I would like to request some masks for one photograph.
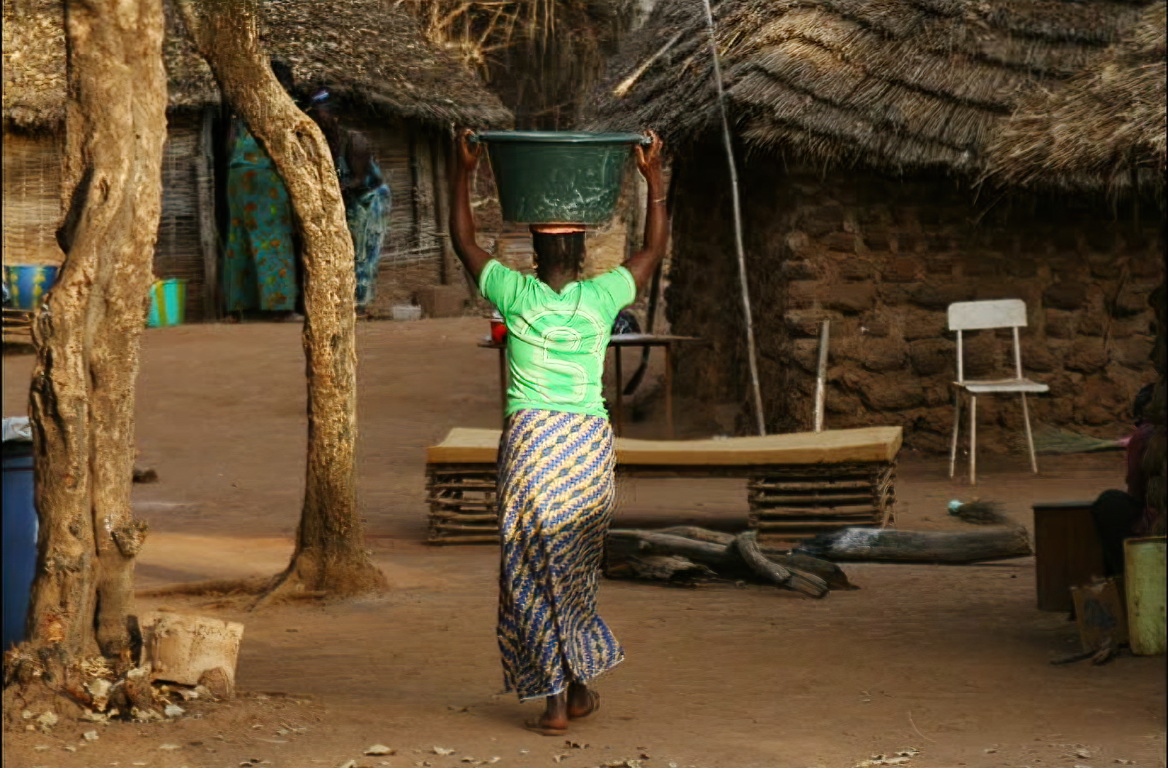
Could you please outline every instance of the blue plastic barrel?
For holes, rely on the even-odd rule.
[[[59,267],[46,265],[9,265],[7,271],[7,281],[12,307],[24,310],[34,310],[38,308],[57,279]]]
[[[2,575],[3,579],[2,636],[2,648],[6,650],[25,639],[26,621],[37,558],[37,538],[38,524],[34,500],[32,443],[23,441],[4,441],[2,456],[3,485],[2,496]]]
[[[181,279],[168,279],[155,282],[150,289],[150,307],[147,322],[149,328],[182,325],[185,321],[186,289],[188,281]]]

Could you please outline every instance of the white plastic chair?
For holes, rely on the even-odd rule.
[[[1026,379],[1023,374],[1019,336],[1019,328],[1028,326],[1025,303],[1018,299],[958,302],[948,307],[948,325],[950,330],[956,331],[957,349],[957,379],[953,384],[955,392],[955,410],[949,469],[949,477],[954,477],[959,431],[962,392],[967,393],[970,403],[969,437],[970,453],[969,484],[976,484],[976,428],[977,396],[983,394],[1020,394],[1031,467],[1034,474],[1038,471],[1027,401],[1027,393],[1044,393],[1049,391],[1049,385]],[[963,344],[962,331],[983,329],[1012,328],[1016,378],[976,380],[966,380],[964,373]]]

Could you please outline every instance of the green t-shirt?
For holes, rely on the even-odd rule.
[[[542,409],[608,417],[603,403],[602,382],[605,354],[614,321],[619,311],[635,301],[636,287],[632,274],[623,266],[592,279],[568,284],[558,294],[535,276],[524,275],[508,268],[496,260],[491,260],[483,270],[478,281],[482,295],[496,306],[507,327],[509,374],[506,415],[525,409]]]

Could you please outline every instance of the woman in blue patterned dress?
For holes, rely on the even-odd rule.
[[[322,90],[314,96],[310,112],[321,128],[329,144],[335,163],[345,205],[347,221],[354,245],[356,282],[356,305],[359,312],[364,312],[374,297],[383,243],[388,227],[391,204],[391,194],[367,139],[359,132],[344,129],[339,122],[334,105],[327,91]]]
[[[236,115],[232,120],[228,135],[229,163],[227,178],[227,198],[230,220],[223,262],[222,286],[226,312],[258,310],[294,316],[298,297],[298,266],[293,231],[292,209],[287,189],[272,160],[251,134],[245,122]],[[293,87],[290,67],[274,60],[271,69],[290,94]]]
[[[655,135],[649,149],[637,148],[637,162],[648,183],[649,198],[644,247],[620,267],[587,281],[579,278],[584,255],[584,228],[572,226],[532,226],[537,275],[523,275],[504,266],[477,245],[469,198],[469,178],[481,154],[481,145],[472,149],[464,132],[455,151],[450,230],[457,255],[507,324],[509,374],[505,427],[500,445],[498,492],[501,544],[500,592],[497,635],[503,663],[505,685],[523,701],[544,699],[546,711],[526,726],[546,735],[563,735],[571,720],[594,713],[600,700],[588,683],[623,660],[623,650],[596,611],[596,593],[605,535],[613,513],[615,452],[601,384],[606,348],[615,318],[652,276],[665,251],[668,229],[659,141]]]

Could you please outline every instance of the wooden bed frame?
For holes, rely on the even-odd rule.
[[[746,524],[767,541],[794,541],[849,526],[887,526],[893,523],[895,466],[902,439],[901,427],[869,428],[755,437],[675,441],[616,439],[617,473],[619,477],[692,478],[728,477],[745,479],[750,513]],[[496,465],[500,431],[494,430],[454,428],[441,443],[427,449],[427,494],[429,505],[429,542],[434,544],[497,543]]]

